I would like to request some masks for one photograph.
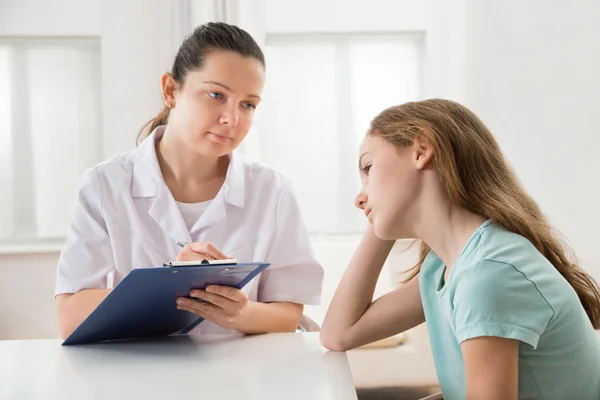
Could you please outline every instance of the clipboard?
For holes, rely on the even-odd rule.
[[[133,269],[61,345],[89,344],[89,343],[187,334],[205,319],[189,312],[177,309],[176,302],[177,297],[189,297],[189,293],[194,289],[202,289],[211,284],[235,287],[241,289],[271,264],[267,263],[238,263],[233,260],[216,260],[224,262],[219,263],[211,262],[176,263],[172,262],[159,267]]]

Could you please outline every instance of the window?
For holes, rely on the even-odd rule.
[[[92,39],[0,39],[0,184],[3,189],[0,198],[0,242],[9,244],[14,242],[62,240],[67,233],[79,181],[83,170],[100,161],[101,157],[100,94],[100,56],[99,41]]]
[[[360,211],[354,208],[353,201],[360,187],[357,163],[358,159],[358,147],[368,128],[371,119],[387,107],[418,99],[420,93],[422,36],[408,34],[386,35],[285,35],[267,36],[265,49],[267,64],[267,78],[263,105],[259,108],[253,133],[247,138],[254,142],[247,150],[253,157],[283,173],[293,182],[302,211],[311,234],[360,233],[367,222]]]

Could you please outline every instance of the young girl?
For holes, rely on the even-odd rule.
[[[278,173],[233,153],[248,133],[264,85],[265,65],[262,51],[248,33],[236,27],[222,23],[211,23],[199,27],[184,40],[176,56],[171,72],[162,76],[162,94],[165,107],[141,136],[143,140],[138,148],[110,159],[87,171],[82,180],[68,241],[59,260],[55,294],[60,334],[65,338],[84,320],[109,293],[107,278],[112,272],[116,286],[133,268],[159,266],[166,261],[235,258],[241,261],[267,261],[272,265],[243,290],[216,286],[190,292],[190,297],[179,298],[172,306],[206,318],[192,333],[240,332],[257,333],[295,330],[303,312],[303,304],[318,304],[323,276],[322,267],[315,260],[293,191],[288,181]],[[188,243],[182,250],[178,243]]]
[[[600,327],[600,294],[596,282],[567,257],[565,249],[535,203],[518,184],[491,133],[473,113],[461,105],[446,100],[428,100],[389,108],[375,118],[362,145],[359,163],[363,187],[356,199],[356,206],[364,210],[370,224],[338,288],[322,326],[321,339],[324,346],[333,350],[349,349],[393,335],[427,322],[438,378],[445,399],[532,399],[600,399],[600,346],[594,330]],[[407,284],[373,302],[374,289],[383,264],[396,239],[417,238],[422,241],[421,257]]]

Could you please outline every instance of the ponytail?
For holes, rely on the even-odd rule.
[[[152,119],[145,123],[138,133],[136,143],[138,145],[147,137],[158,127],[162,125],[166,125],[167,123],[170,112],[170,109],[165,105],[162,110]]]

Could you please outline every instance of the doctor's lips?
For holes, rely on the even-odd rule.
[[[226,143],[233,139],[233,138],[225,134],[216,133],[212,132],[209,131],[208,133],[211,138],[216,141],[222,143]]]

